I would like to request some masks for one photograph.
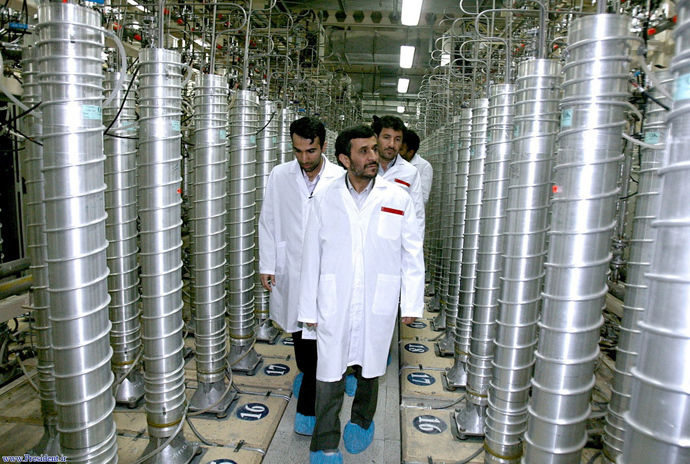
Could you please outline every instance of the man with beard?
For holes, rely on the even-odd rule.
[[[404,133],[406,129],[404,122],[400,118],[393,116],[384,116],[373,121],[372,128],[376,134],[379,148],[380,164],[379,174],[385,179],[396,184],[408,193],[413,201],[420,227],[420,234],[424,237],[425,213],[421,180],[418,170],[399,155]]]
[[[316,340],[308,337],[314,334],[306,330],[304,339],[301,325],[297,321],[301,257],[309,202],[313,195],[343,173],[342,169],[327,160],[324,155],[326,131],[323,123],[314,118],[304,117],[293,122],[290,127],[295,160],[276,166],[269,175],[259,221],[259,242],[260,276],[263,287],[270,291],[269,306],[271,319],[285,331],[292,335],[297,365],[301,372],[295,380],[294,392],[298,399],[294,430],[302,435],[311,435],[315,422]]]
[[[433,179],[433,169],[430,163],[426,160],[418,155],[417,151],[419,150],[420,142],[420,138],[411,128],[404,131],[403,140],[399,153],[402,158],[416,168],[420,173],[423,201],[426,206],[430,195],[430,191]]]
[[[377,405],[379,377],[385,373],[389,348],[398,314],[399,300],[403,324],[422,316],[423,304],[424,269],[420,230],[414,206],[409,195],[377,174],[379,170],[376,136],[370,126],[360,125],[343,130],[336,140],[336,159],[348,171],[317,194],[312,202],[304,242],[300,291],[299,320],[316,331],[318,354],[316,392],[316,424],[310,447],[310,464],[342,464],[342,455],[338,449],[341,434],[339,417],[345,389],[345,372],[350,365],[354,368],[357,386],[350,419],[344,429],[343,438],[346,450],[353,454],[363,452],[372,442],[375,428],[373,420]]]

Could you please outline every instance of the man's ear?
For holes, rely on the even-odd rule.
[[[349,169],[351,162],[350,157],[342,153],[338,155],[338,159],[343,166],[345,166],[346,169]]]

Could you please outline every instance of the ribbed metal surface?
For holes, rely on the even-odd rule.
[[[278,145],[277,144],[279,119],[275,102],[264,100],[261,104],[259,125],[258,129],[262,129],[257,136],[256,156],[257,160],[256,169],[255,230],[258,230],[258,223],[266,185],[270,171],[276,166]],[[268,291],[264,289],[260,282],[258,234],[255,234],[255,246],[254,250],[255,262],[255,284],[254,288],[255,308],[255,314],[258,322],[257,339],[272,342],[279,333],[271,324],[269,320],[269,300]]]
[[[432,291],[433,297],[429,304],[429,310],[433,312],[440,311],[441,301],[442,259],[441,255],[443,250],[443,236],[441,232],[442,224],[442,195],[443,187],[442,182],[433,182],[428,204],[432,212],[431,216],[425,221],[426,228],[429,233],[428,237],[428,252],[431,258],[427,266],[431,273]],[[430,155],[426,158],[432,163],[433,171],[440,180],[446,167],[446,157],[440,152],[438,139],[432,136],[428,144],[428,148]]]
[[[196,326],[195,334],[197,378],[200,383],[223,382],[226,363],[226,342],[227,330],[225,318],[226,217],[227,189],[227,119],[228,109],[227,98],[228,90],[227,79],[223,76],[200,74],[197,79],[194,107],[195,130],[193,203],[191,220],[194,238],[192,242],[191,257],[195,288]]]
[[[437,149],[442,159],[442,168],[438,176],[441,184],[439,208],[440,226],[440,259],[438,263],[440,276],[438,289],[439,293],[441,313],[434,320],[431,325],[437,330],[443,330],[448,335],[446,320],[446,308],[448,296],[449,279],[448,275],[451,251],[451,236],[454,217],[453,213],[457,168],[458,151],[451,147],[451,127],[443,125],[434,135],[437,141]]]
[[[280,117],[278,131],[278,142],[276,163],[279,164],[293,160],[292,152],[293,154],[292,142],[290,134],[290,125],[296,118],[296,114],[293,108],[288,107],[281,109],[279,115]]]
[[[46,220],[44,200],[43,147],[31,141],[26,141],[23,162],[26,191],[26,202],[25,217],[27,233],[27,249],[31,264],[30,268],[33,278],[32,289],[33,293],[32,308],[35,321],[37,360],[37,382],[45,433],[42,439],[43,447],[40,442],[32,454],[41,454],[56,455],[60,453],[59,442],[55,438],[57,422],[56,396],[52,344],[52,331],[50,319],[50,296],[48,292],[49,282],[47,258],[47,246],[45,232]],[[23,49],[22,69],[23,85],[22,100],[30,107],[42,101],[41,87],[39,81],[38,50],[32,46]],[[40,139],[42,132],[42,114],[34,112],[27,115],[24,121],[26,125],[26,134],[36,140]]]
[[[238,90],[235,96],[233,105],[229,111],[229,165],[228,176],[229,184],[226,223],[227,227],[227,247],[226,251],[228,264],[227,279],[227,308],[229,319],[230,352],[229,357],[230,363],[234,368],[239,356],[242,360],[247,356],[237,354],[251,347],[255,339],[254,294],[254,265],[256,164],[256,137],[259,126],[259,100],[254,91]]]
[[[625,425],[623,414],[630,409],[633,378],[631,371],[636,362],[639,351],[639,331],[638,322],[643,319],[648,297],[648,282],[645,276],[651,265],[657,228],[652,227],[652,222],[658,217],[660,206],[659,190],[661,181],[658,175],[658,171],[663,160],[663,150],[666,137],[666,109],[649,99],[644,127],[644,138],[648,143],[659,144],[659,149],[641,148],[639,180],[632,235],[630,242],[630,255],[627,265],[626,291],[617,349],[615,369],[603,438],[605,456],[613,462],[622,452],[625,439]],[[667,71],[659,71],[656,78],[670,89],[671,74]],[[655,89],[650,92],[659,101],[669,106],[671,102]]]
[[[466,387],[469,402],[482,406],[487,405],[489,383],[491,378],[499,292],[506,217],[508,177],[508,169],[512,147],[514,103],[514,84],[499,84],[491,87],[489,93],[489,111],[487,129],[487,140],[484,181],[479,232],[479,248],[477,254],[477,271],[469,357],[467,365],[468,378]]]
[[[141,347],[141,342],[139,298],[137,208],[137,191],[136,140],[138,124],[136,120],[134,92],[130,91],[128,99],[123,103],[127,86],[131,83],[131,76],[127,76],[118,94],[103,111],[104,123],[107,127],[118,114],[118,110],[122,107],[119,116],[108,132],[114,136],[105,135],[103,143],[106,157],[105,170],[106,189],[105,202],[108,217],[106,221],[106,235],[109,244],[107,252],[109,273],[108,287],[111,298],[109,309],[111,323],[110,342],[113,349],[112,368],[116,378],[129,374],[127,379],[122,379],[115,392],[116,401],[131,404],[136,403],[144,394],[144,386],[139,366],[133,366]],[[106,97],[113,92],[120,77],[119,73],[107,73],[104,82]]]
[[[529,414],[525,456],[526,462],[545,463],[579,463],[587,437],[584,424],[590,413],[590,392],[594,384],[594,366],[599,355],[598,340],[607,290],[606,277],[609,268],[611,235],[615,222],[614,216],[620,171],[622,130],[625,122],[631,44],[629,17],[602,14],[580,18],[574,21],[569,30],[564,80],[559,148],[555,165],[551,223],[539,339]]]
[[[111,390],[113,374],[109,366],[112,352],[109,342],[108,302],[106,250],[107,246],[105,227],[103,132],[101,109],[103,90],[102,59],[103,39],[99,12],[73,4],[45,3],[39,6],[38,38],[39,72],[43,103],[43,149],[46,154],[44,161],[47,256],[51,313],[58,422],[62,451],[69,462],[82,463],[117,462],[116,430],[112,415],[115,403]]]
[[[507,200],[502,280],[497,321],[493,367],[485,424],[485,447],[487,451],[487,464],[495,457],[501,462],[518,462],[522,454],[522,435],[526,428],[528,403],[535,348],[544,272],[543,264],[546,253],[546,239],[555,137],[558,131],[561,72],[559,63],[552,60],[533,60],[522,62],[517,69],[513,142],[513,156],[511,161]]]
[[[469,353],[470,339],[474,301],[474,290],[476,278],[476,271],[483,184],[485,172],[484,166],[486,154],[486,145],[488,114],[488,98],[478,99],[472,111],[472,125],[471,140],[469,152],[470,157],[467,186],[467,197],[465,211],[465,224],[460,278],[458,316],[456,320],[455,349],[455,365],[453,369],[461,369],[466,371],[466,364]]]
[[[674,100],[667,118],[668,129],[667,146],[661,167],[658,171],[661,181],[659,202],[661,206],[657,220],[652,224],[657,230],[653,256],[647,278],[649,303],[639,324],[641,330],[638,360],[632,370],[634,378],[629,412],[625,414],[626,430],[623,453],[619,460],[621,464],[639,464],[651,462],[677,464],[690,462],[690,378],[687,354],[690,350],[690,313],[687,309],[690,298],[690,204],[687,200],[690,187],[690,153],[687,148],[690,138],[690,89],[688,85],[690,74],[690,1],[678,2],[678,24],[675,31],[676,54],[672,62],[671,70],[675,84]]]
[[[170,437],[183,418],[186,407],[184,377],[182,299],[181,181],[180,164],[181,160],[180,131],[182,75],[179,52],[162,49],[145,49],[140,51],[139,85],[140,135],[138,169],[139,175],[140,259],[141,270],[142,332],[144,351],[147,419],[150,441],[146,453],[164,437]]]
[[[472,109],[461,109],[459,117],[455,115],[452,128],[453,132],[453,143],[457,152],[457,169],[455,187],[453,214],[453,224],[450,234],[451,239],[448,275],[448,294],[446,304],[446,330],[452,344],[450,348],[454,355],[455,349],[456,321],[458,313],[460,277],[463,242],[464,237],[468,174],[470,157],[471,125]]]

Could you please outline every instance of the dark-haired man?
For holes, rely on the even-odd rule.
[[[316,398],[316,426],[312,437],[310,460],[312,464],[342,464],[342,455],[338,449],[340,438],[339,414],[342,406],[347,367],[354,367],[357,384],[350,420],[344,429],[343,438],[346,450],[354,455],[363,451],[372,443],[375,428],[373,420],[377,408],[378,378],[385,373],[389,348],[398,312],[399,301],[403,324],[422,316],[423,304],[424,269],[420,229],[412,200],[404,191],[377,175],[379,168],[376,136],[370,127],[361,124],[341,131],[336,140],[335,150],[338,161],[348,171],[318,193],[312,202],[305,236],[300,291],[299,320],[316,330],[318,355]]]
[[[416,132],[411,129],[407,129],[404,133],[401,147],[399,152],[400,156],[408,162],[418,170],[420,175],[423,198],[425,206],[428,201],[433,178],[433,169],[430,163],[426,160],[418,155],[420,143],[420,139]]]
[[[275,167],[269,175],[259,221],[259,242],[260,276],[262,284],[270,292],[269,305],[271,319],[285,331],[292,334],[297,365],[301,372],[295,383],[295,392],[298,397],[295,432],[304,435],[311,435],[315,422],[314,400],[316,376],[316,342],[313,338],[309,339],[308,330],[302,338],[302,328],[297,320],[301,257],[309,203],[314,194],[343,173],[342,169],[327,160],[324,155],[326,131],[322,122],[312,117],[304,117],[292,122],[290,130],[295,159]]]
[[[376,134],[379,149],[380,163],[379,174],[385,179],[394,183],[408,192],[413,201],[421,230],[421,235],[424,236],[425,212],[422,190],[421,180],[418,170],[402,158],[399,154],[406,128],[404,122],[398,117],[386,115],[373,121],[372,128]]]

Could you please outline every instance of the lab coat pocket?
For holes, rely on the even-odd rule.
[[[317,306],[319,314],[326,317],[332,315],[336,312],[338,299],[336,292],[336,285],[335,274],[322,274],[319,279],[319,284],[317,296]]]
[[[276,270],[276,274],[286,274],[287,272],[286,266],[287,266],[287,241],[277,242],[276,251],[276,264],[275,266]]]
[[[372,306],[372,313],[379,315],[394,315],[398,311],[400,292],[401,280],[400,276],[379,274],[378,276],[377,283]]]
[[[403,218],[402,211],[396,210],[392,210],[394,213],[383,211],[379,214],[378,228],[377,231],[380,238],[395,240],[400,238]]]

